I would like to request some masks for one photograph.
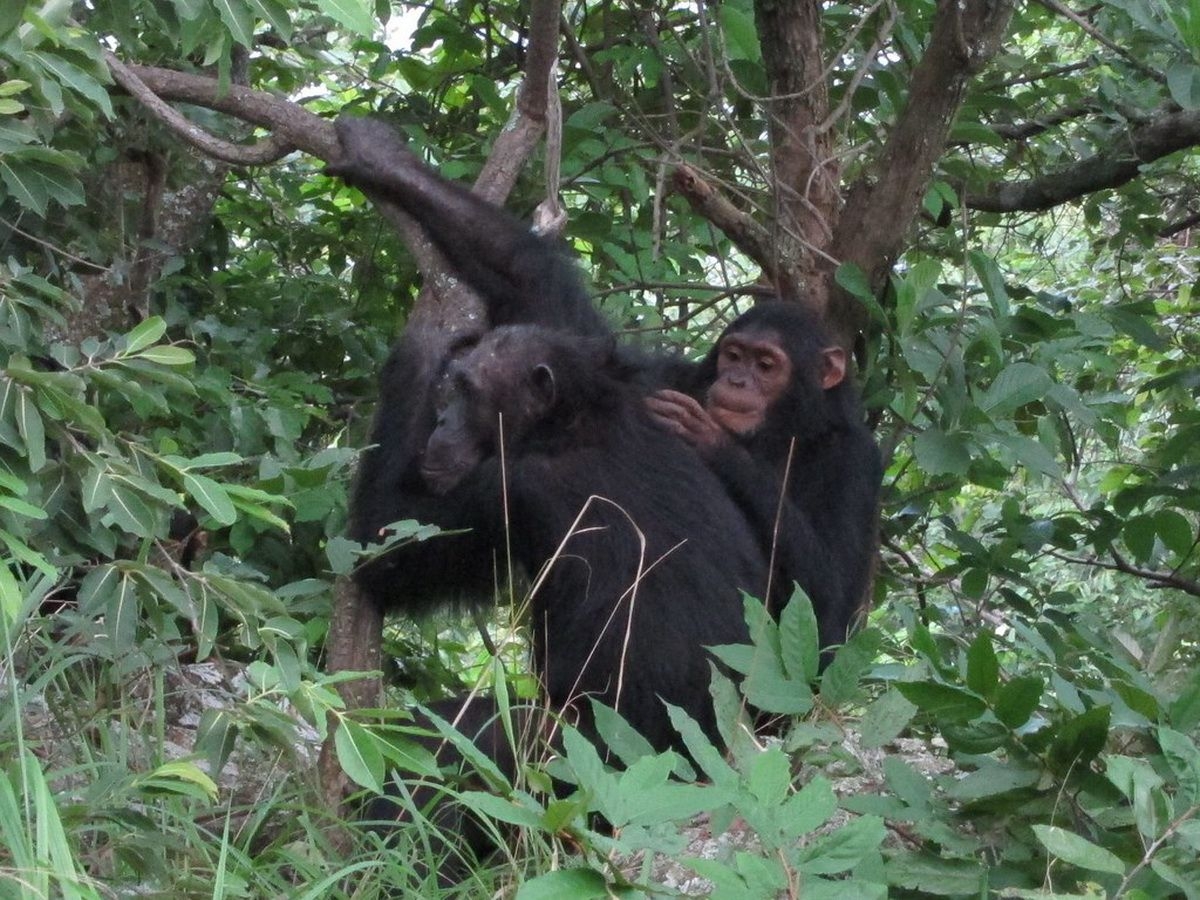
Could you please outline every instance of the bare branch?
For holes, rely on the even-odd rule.
[[[1158,237],[1163,238],[1169,238],[1179,233],[1194,227],[1200,224],[1200,213],[1196,213],[1168,225],[1161,229],[1158,233]]]
[[[780,261],[776,256],[770,234],[748,214],[739,209],[727,198],[720,193],[689,165],[680,164],[673,174],[673,185],[697,213],[725,233],[736,246],[759,265],[772,283],[778,286],[780,282]]]
[[[1095,62],[1089,60],[1085,60],[1031,73],[1025,73],[1003,80],[986,83],[985,88],[992,90],[1001,90],[1024,84],[1032,84],[1049,79],[1092,68]]]
[[[1069,166],[1032,179],[1010,182],[993,183],[978,191],[963,190],[964,202],[969,208],[989,212],[1042,211],[1100,190],[1118,187],[1137,178],[1143,165],[1182,150],[1200,145],[1200,110],[1164,110],[1143,123],[1132,127],[1109,142],[1111,151],[1094,155]]]
[[[533,0],[530,9],[530,24],[525,73],[513,118],[499,136],[474,186],[474,191],[493,203],[502,204],[516,183],[517,177],[545,132],[550,74],[556,61],[561,7],[559,0]]]
[[[1043,133],[1056,126],[1085,116],[1096,111],[1096,106],[1089,104],[1082,104],[1062,108],[1022,123],[1002,124],[993,124],[990,129],[1003,139],[1016,141],[1025,140]]]
[[[104,56],[114,80],[151,112],[154,116],[189,143],[208,156],[234,165],[260,165],[274,162],[297,148],[281,137],[274,136],[252,145],[238,145],[217,138],[181,114],[147,86],[136,74],[137,67],[128,67],[110,51],[104,50]]]
[[[1139,61],[1134,54],[1118,45],[1084,17],[1054,0],[1036,0],[1045,8],[1071,21],[1100,44],[1119,56],[1131,67],[1151,79],[1165,84],[1165,75]]]
[[[227,114],[271,131],[275,139],[324,160],[331,162],[337,159],[340,151],[336,135],[331,123],[309,112],[297,104],[282,97],[234,84],[222,87],[214,78],[150,66],[124,65],[125,70],[160,100],[190,103]],[[114,79],[119,81],[114,70]]]
[[[1110,562],[1096,558],[1075,558],[1057,551],[1049,551],[1048,555],[1065,562],[1083,566],[1113,570],[1139,578],[1157,587],[1172,588],[1192,596],[1200,597],[1200,583],[1182,577],[1170,572],[1162,572],[1135,566],[1127,561],[1123,556],[1113,549],[1111,555],[1114,561]]]

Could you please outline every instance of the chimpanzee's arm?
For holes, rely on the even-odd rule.
[[[385,609],[402,608],[413,614],[426,611],[446,600],[487,599],[496,579],[492,553],[502,528],[498,513],[501,489],[497,467],[482,465],[457,489],[445,495],[434,495],[423,482],[419,471],[422,452],[434,425],[433,387],[441,375],[449,335],[437,329],[408,330],[393,349],[380,379],[380,400],[371,435],[371,445],[362,456],[353,491],[349,537],[368,545],[382,541],[381,529],[393,522],[411,519],[448,530],[473,529],[465,533],[438,537],[393,549],[357,570],[356,581],[373,601]]]
[[[456,271],[480,294],[487,306],[491,325],[534,323],[590,335],[608,334],[610,330],[589,299],[576,264],[554,241],[535,235],[527,224],[470,192],[465,186],[447,180],[420,161],[391,127],[381,121],[342,115],[336,123],[343,156],[327,169],[367,192],[381,195],[396,204],[417,221]]]
[[[388,500],[389,512],[381,516],[380,527],[395,521],[413,520],[425,525],[435,525],[448,533],[392,548],[360,568],[355,575],[356,582],[376,604],[385,610],[399,610],[417,616],[450,602],[471,605],[490,602],[509,582],[501,509],[502,483],[497,460],[485,460],[455,487],[445,494],[433,494],[419,479],[419,472],[408,471]],[[380,534],[364,536],[367,541],[380,540]]]

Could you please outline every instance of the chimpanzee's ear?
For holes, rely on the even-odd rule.
[[[556,395],[556,378],[550,365],[546,363],[539,363],[534,368],[531,375],[533,390],[542,409],[548,409],[553,405]]]
[[[821,352],[822,362],[820,377],[822,389],[827,390],[836,386],[842,382],[846,376],[847,356],[843,348],[835,346],[823,348]]]

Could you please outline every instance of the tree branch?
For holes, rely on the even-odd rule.
[[[1144,64],[1132,53],[1110,39],[1098,28],[1082,16],[1054,0],[1036,0],[1045,8],[1069,20],[1100,44],[1121,58],[1132,68],[1156,82],[1165,83],[1165,78],[1162,73]]]
[[[1181,232],[1200,225],[1200,213],[1195,213],[1173,223],[1171,223],[1159,230],[1157,234],[1158,238],[1169,238]]]
[[[949,132],[963,99],[967,81],[990,60],[998,49],[1013,9],[1013,0],[938,0],[930,41],[911,78],[907,104],[875,163],[852,187],[834,235],[831,254],[840,260],[857,264],[866,273],[873,288],[881,287],[900,251],[930,181],[934,165],[943,153]],[[831,324],[845,346],[866,325],[867,311],[861,304],[848,300],[831,309]]]
[[[1116,571],[1142,579],[1157,587],[1172,588],[1192,596],[1200,597],[1200,583],[1169,572],[1163,572],[1137,567],[1130,563],[1116,550],[1109,550],[1114,562],[1109,562],[1096,558],[1075,558],[1057,551],[1048,551],[1048,555],[1072,564]]]
[[[115,81],[144,106],[160,121],[207,156],[236,165],[259,165],[273,163],[297,148],[278,135],[252,145],[238,145],[216,138],[173,108],[138,77],[135,67],[128,67],[110,51],[104,50],[103,54]]]
[[[1032,179],[1019,181],[994,183],[978,191],[963,190],[961,194],[968,208],[986,212],[1042,211],[1100,190],[1117,187],[1135,179],[1143,165],[1184,149],[1200,145],[1200,110],[1163,110],[1147,121],[1132,127],[1108,143],[1112,151],[1094,155],[1069,166]]]
[[[1027,140],[1065,122],[1080,118],[1096,111],[1096,106],[1091,104],[1081,104],[1073,106],[1064,107],[1022,123],[1002,123],[990,125],[991,130],[1003,139],[1016,141]]]
[[[274,139],[329,162],[335,161],[340,153],[338,141],[331,123],[309,112],[294,102],[272,94],[235,84],[223,87],[214,79],[206,76],[149,66],[123,64],[116,60],[121,71],[112,66],[115,57],[108,61],[114,80],[128,90],[122,82],[123,77],[133,78],[159,101],[184,102],[221,112],[271,131]],[[191,142],[190,136],[172,125],[170,126]],[[133,94],[141,102],[146,103],[141,94]],[[146,104],[157,113],[156,107]]]
[[[749,215],[738,208],[700,175],[695,169],[686,164],[679,164],[673,174],[673,186],[688,202],[696,212],[719,229],[743,252],[761,267],[772,284],[779,286],[781,261],[776,255],[770,234]]]

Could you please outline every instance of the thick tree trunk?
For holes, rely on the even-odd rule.
[[[882,150],[861,178],[851,187],[832,242],[831,256],[840,262],[854,263],[865,272],[872,290],[880,292],[905,243],[965,95],[967,80],[985,65],[997,51],[1012,11],[1012,0],[939,0],[929,44],[912,74],[907,103]],[[840,291],[830,309],[830,325],[845,345],[854,340],[867,324],[868,314],[862,304]]]
[[[829,115],[828,89],[822,42],[821,4],[813,0],[761,0],[755,3],[756,20],[768,81],[770,97],[767,106],[771,144],[772,185],[775,202],[775,254],[778,274],[776,287],[782,297],[802,301],[823,317],[828,305],[828,292],[821,262],[831,241],[840,203],[840,170],[834,151],[834,130],[823,126]]]

